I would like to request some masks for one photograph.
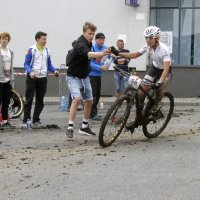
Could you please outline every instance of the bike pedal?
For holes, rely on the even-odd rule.
[[[130,131],[132,135],[133,133],[136,127],[137,129],[139,125],[136,125],[134,126],[132,128],[131,127],[129,131]]]
[[[135,129],[136,128],[130,130],[130,131],[132,135],[134,131]]]

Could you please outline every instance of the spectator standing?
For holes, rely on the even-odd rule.
[[[92,88],[93,100],[93,104],[91,110],[90,118],[92,118],[93,120],[100,121],[102,116],[98,115],[98,110],[97,106],[101,95],[101,79],[102,71],[107,71],[108,69],[108,67],[103,65],[105,64],[102,61],[101,63],[101,58],[95,58],[97,59],[92,59],[90,63],[91,71],[89,75]],[[93,45],[93,51],[96,52],[102,52],[107,48],[104,44],[105,40],[105,35],[102,33],[97,33],[95,37],[95,42]]]
[[[32,120],[33,126],[34,127],[40,128],[44,126],[40,120],[40,115],[42,111],[44,106],[44,102],[43,102],[47,87],[47,80],[48,70],[52,72],[57,78],[58,74],[58,73],[55,68],[52,64],[49,50],[46,46],[47,38],[47,34],[43,32],[37,32],[35,36],[36,44],[30,47],[25,57],[25,61],[24,66],[26,70],[27,75],[26,78],[26,92],[25,96],[26,98],[24,110],[24,117],[23,122],[21,126],[23,128],[27,127],[27,120],[31,120],[31,109],[34,96],[35,96],[35,106]]]
[[[0,34],[0,106],[2,114],[2,124],[0,124],[0,130],[4,130],[2,129],[7,128],[11,129],[15,127],[8,122],[8,111],[10,100],[11,90],[11,86],[10,81],[14,80],[13,64],[13,60],[14,56],[13,57],[13,52],[8,46],[9,41],[10,43],[11,38],[10,34],[8,32],[4,32]]]
[[[115,89],[115,93],[117,98],[119,98],[121,95],[122,91],[122,87],[124,87],[124,90],[128,85],[128,77],[125,76],[120,73],[116,70],[114,72]],[[118,57],[114,62],[117,66],[118,67],[123,70],[127,72],[129,71],[128,66],[130,59],[124,58],[122,58]],[[129,50],[125,49],[124,48],[124,41],[122,39],[118,39],[120,40],[117,40],[117,47],[119,52],[122,53],[129,53]]]
[[[82,125],[79,131],[79,133],[87,135],[96,135],[91,130],[88,123],[93,102],[92,90],[89,77],[90,69],[90,59],[95,58],[99,58],[104,56],[110,54],[110,49],[106,49],[102,52],[92,52],[92,41],[94,37],[96,29],[95,25],[87,21],[83,26],[83,33],[77,40],[77,42],[74,48],[71,52],[67,57],[67,66],[69,66],[67,73],[68,74],[67,79],[68,86],[70,90],[72,98],[72,102],[69,115],[69,119],[68,128],[66,132],[67,136],[71,138],[73,137],[73,131],[74,123],[76,115],[77,108],[80,103],[82,97],[84,103],[83,118]]]

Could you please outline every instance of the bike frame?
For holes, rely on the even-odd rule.
[[[146,90],[141,83],[145,81],[137,77],[130,77],[129,80],[129,88],[127,88],[124,95],[119,98],[111,105],[106,114],[102,122],[99,132],[99,144],[104,147],[111,145],[118,137],[122,132],[125,126],[125,131],[129,130],[132,134],[137,127],[142,125],[143,134],[148,138],[154,138],[161,134],[166,127],[170,120],[172,116],[174,107],[174,101],[173,96],[167,92],[163,93],[166,98],[168,104],[163,104],[161,109],[155,111],[151,109],[155,105],[156,99],[156,92],[155,83],[149,83],[149,89],[151,90]],[[141,121],[138,123],[135,121],[130,122],[130,126],[126,126],[126,124],[131,112],[131,108],[136,106],[136,112],[142,109],[139,104],[140,102],[140,93],[142,90],[148,99],[146,103],[145,102],[145,107],[143,112]],[[115,66],[114,65],[114,69],[118,70],[123,75],[128,77],[132,75],[127,72],[124,71]],[[108,129],[106,128],[108,124]]]
[[[136,93],[132,95],[132,98],[135,99],[136,110],[140,111],[141,109],[139,105],[139,96],[138,91],[141,90],[146,96],[149,100],[147,103],[147,105],[144,110],[142,116],[143,120],[144,119],[148,116],[149,111],[153,106],[155,103],[155,98],[153,98],[154,94],[155,94],[155,90],[154,88],[155,84],[154,83],[150,83],[152,84],[149,84],[150,88],[148,92],[146,92],[142,86],[141,87],[141,84],[137,90],[133,88],[130,89],[133,89]],[[123,75],[130,78],[131,74],[125,71],[123,71],[123,70],[116,66],[112,67],[117,70]],[[153,94],[152,96],[149,92],[152,88],[153,92]]]

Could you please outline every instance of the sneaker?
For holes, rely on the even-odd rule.
[[[92,117],[92,120],[97,121],[101,121],[101,119],[102,119],[100,115],[94,115],[96,116]]]
[[[67,129],[66,134],[68,137],[69,138],[73,138],[73,129],[71,128],[72,129]]]
[[[90,136],[91,135],[95,136],[96,134],[93,132],[92,131],[89,127],[85,128],[81,128],[79,131],[79,133]]]
[[[21,129],[27,129],[27,123],[25,122],[23,122],[20,126]]]
[[[9,122],[7,122],[3,124],[2,127],[2,128],[7,129],[14,129],[15,127],[16,126],[12,126]]]
[[[39,122],[36,122],[32,124],[32,128],[43,128],[44,126],[44,124],[42,122],[38,121]]]

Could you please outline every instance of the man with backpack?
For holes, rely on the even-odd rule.
[[[90,59],[95,58],[99,58],[110,54],[110,49],[106,49],[101,52],[92,52],[92,41],[94,37],[96,29],[95,25],[87,21],[83,26],[83,34],[78,38],[75,46],[72,51],[68,54],[66,63],[68,67],[67,74],[68,74],[67,79],[68,86],[73,100],[71,106],[69,116],[69,121],[67,129],[66,134],[69,138],[73,138],[73,128],[76,115],[77,108],[80,103],[82,98],[84,102],[83,118],[82,125],[79,131],[79,133],[87,135],[95,135],[95,133],[91,131],[90,127],[89,127],[88,123],[93,102],[92,90],[89,77],[90,69]]]
[[[44,104],[43,100],[46,92],[47,84],[47,80],[48,70],[52,72],[53,72],[56,77],[58,76],[58,73],[55,68],[51,63],[50,53],[49,52],[48,48],[44,47],[46,46],[47,38],[47,34],[43,32],[37,32],[35,36],[36,44],[29,48],[25,58],[25,61],[24,66],[26,70],[27,75],[26,78],[26,92],[25,96],[26,98],[24,110],[24,117],[23,122],[21,126],[21,128],[26,128],[27,126],[27,121],[32,119],[31,118],[31,109],[34,96],[34,94],[36,99],[35,102],[35,107],[32,120],[32,126],[35,128],[40,128],[44,126],[40,120],[40,118],[39,118],[44,106]]]

